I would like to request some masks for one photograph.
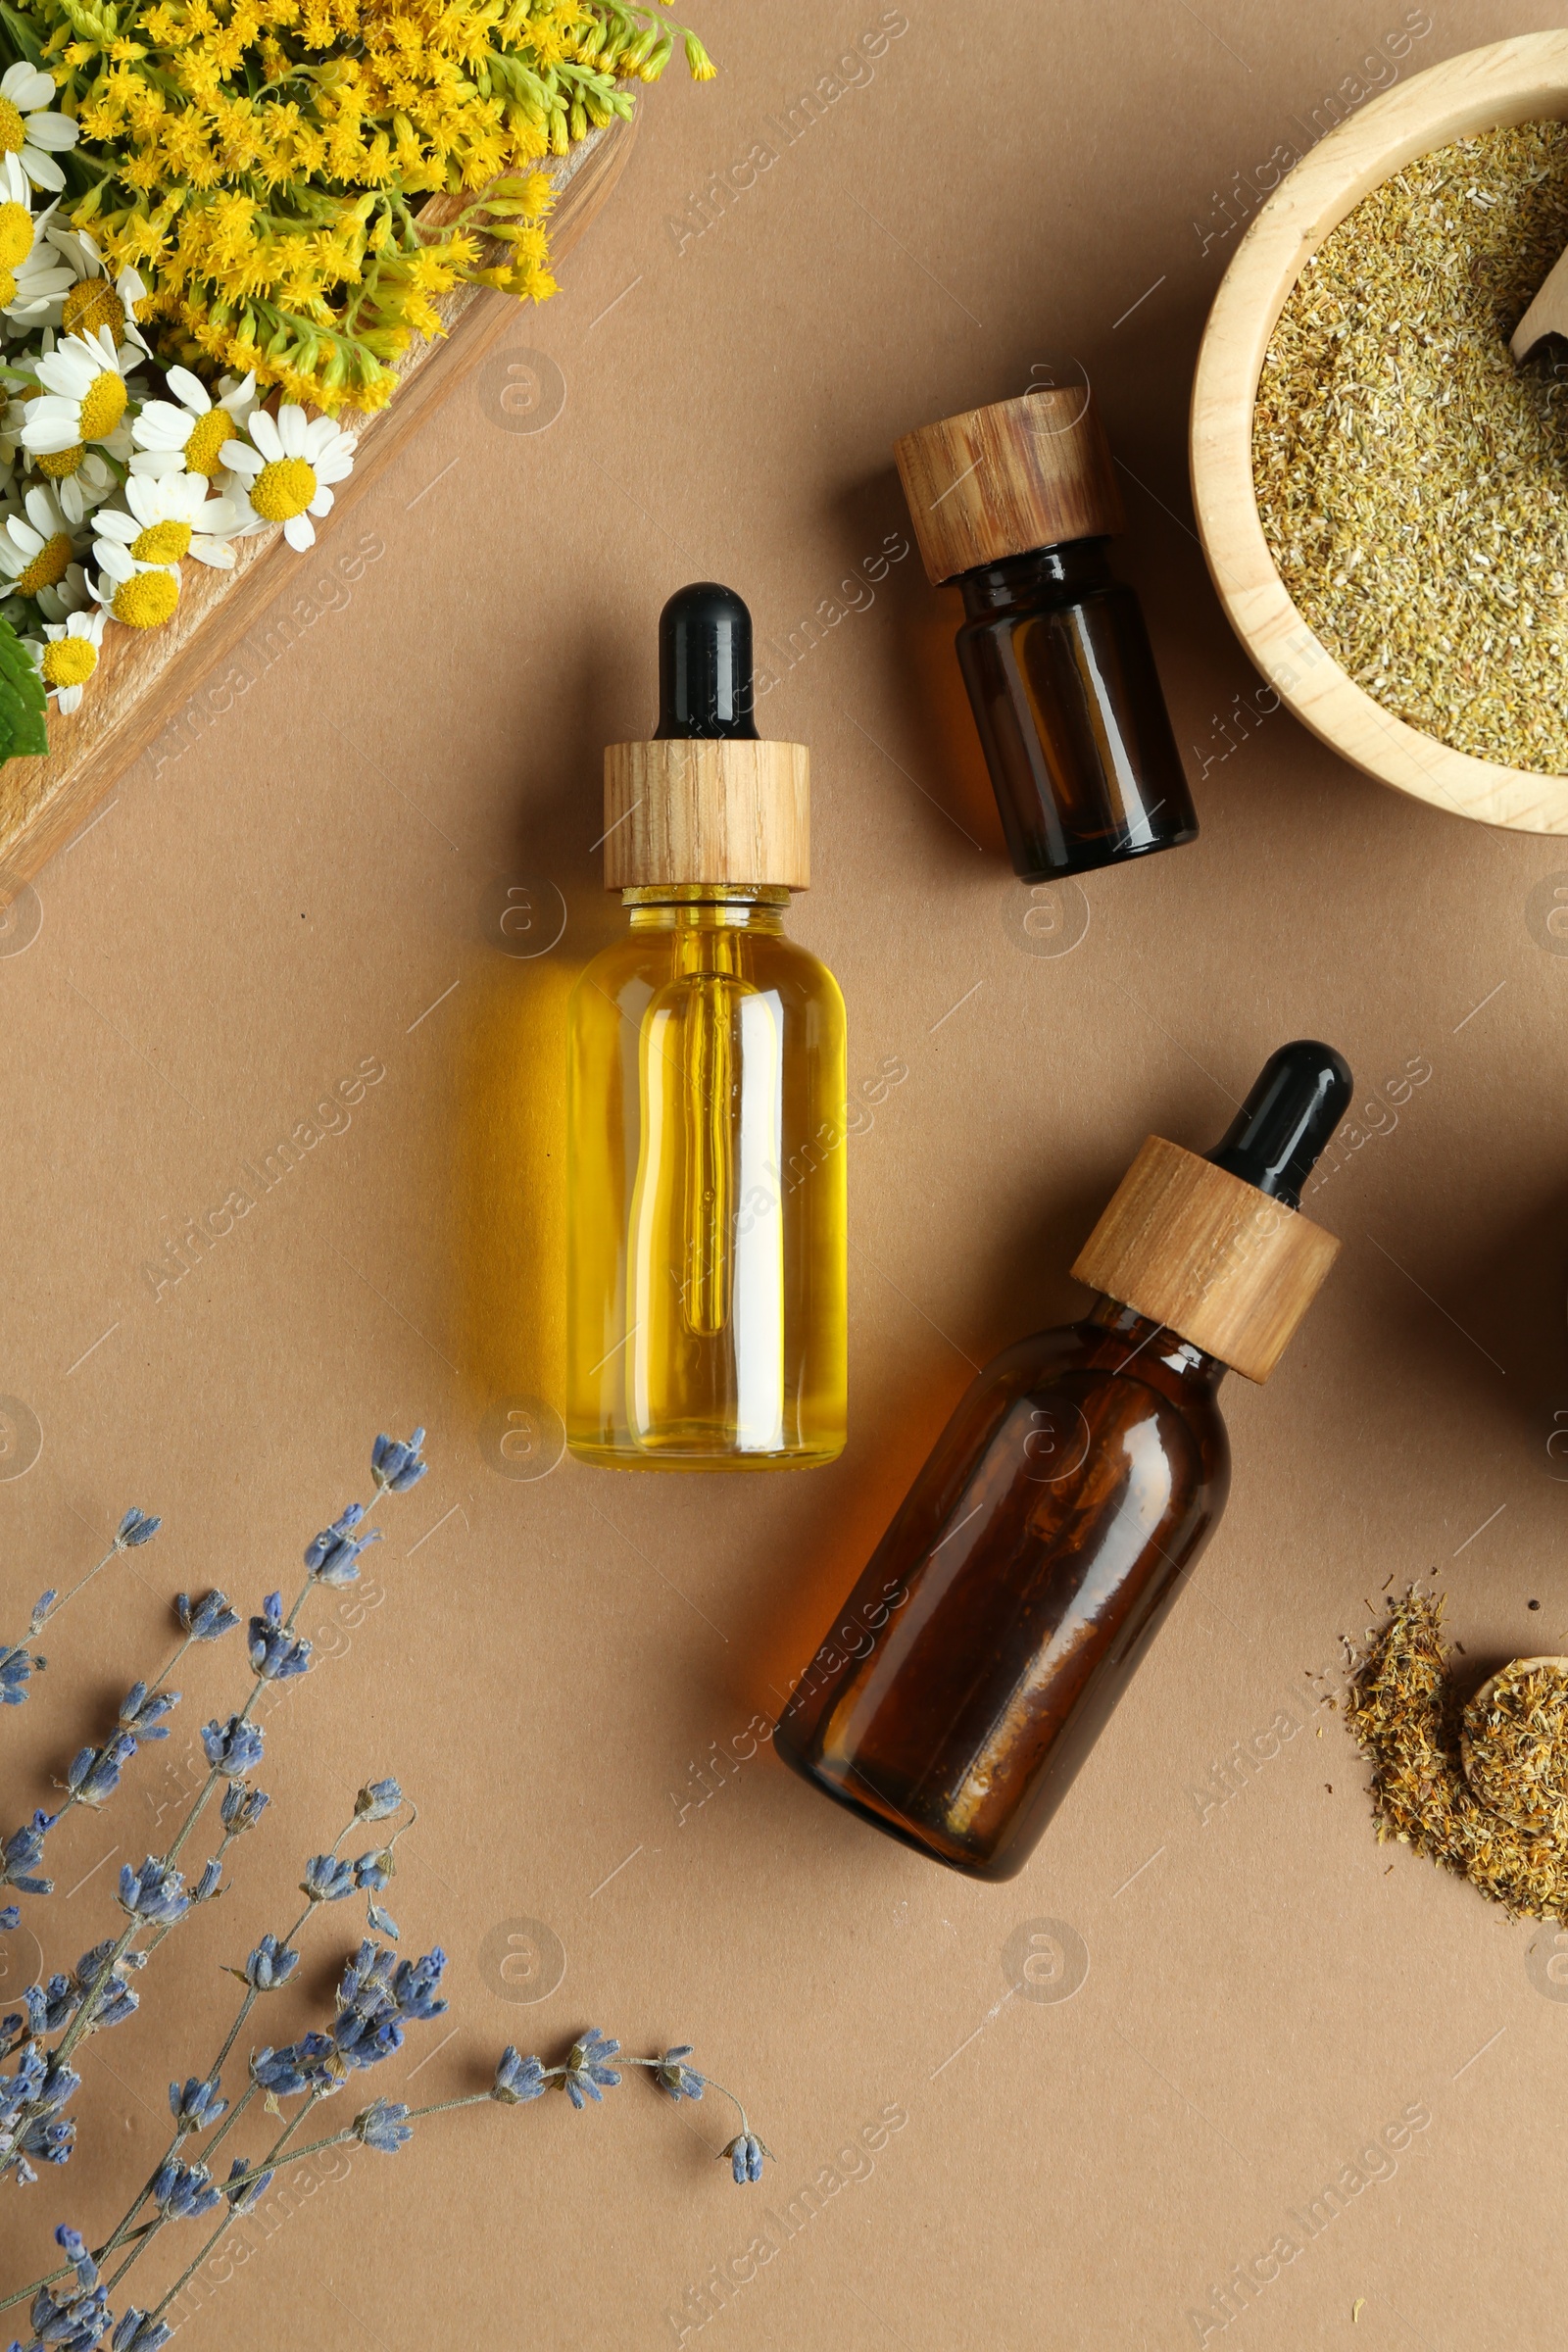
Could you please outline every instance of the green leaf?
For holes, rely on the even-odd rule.
[[[0,762],[14,757],[42,757],[47,753],[46,695],[43,679],[10,623],[0,617]]]

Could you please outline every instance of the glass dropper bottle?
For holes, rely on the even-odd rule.
[[[752,630],[746,604],[728,587],[699,581],[672,596],[660,620],[661,719],[656,739],[609,747],[605,764],[605,879],[629,911],[629,934],[595,957],[576,984],[568,1012],[568,1446],[576,1458],[599,1466],[701,1470],[783,1468],[832,1459],[845,1445],[847,1323],[845,1016],[833,975],[783,932],[790,895],[808,883],[808,760],[805,747],[758,739],[753,713]]]
[[[1265,1066],[1236,1121],[1208,1158],[1150,1136],[1072,1269],[1101,1296],[1082,1322],[1023,1340],[993,1361],[971,1385],[828,1635],[795,1687],[774,1735],[779,1754],[817,1788],[887,1834],[974,1878],[1007,1879],[1021,1869],[1107,1719],[1219,1517],[1230,1490],[1230,1449],[1216,1395],[1227,1368],[1266,1381],[1338,1252],[1338,1241],[1298,1213],[1299,1187],[1349,1103],[1351,1073],[1334,1049],[1303,1039],[1280,1050]]]

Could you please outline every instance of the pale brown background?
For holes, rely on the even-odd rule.
[[[906,0],[910,28],[700,237],[665,225],[885,13],[876,0],[703,0],[721,79],[651,94],[638,146],[550,304],[296,575],[311,586],[369,534],[360,573],[227,711],[128,775],[109,812],[41,875],[41,928],[0,963],[6,1219],[0,1389],[37,1415],[43,1452],[0,1501],[6,1631],[45,1583],[64,1584],[134,1499],[167,1531],[48,1643],[55,1664],[25,1712],[0,1724],[12,1761],[3,1827],[100,1721],[96,1703],[153,1662],[168,1592],[215,1577],[250,1606],[365,1480],[375,1428],[428,1424],[426,1484],[388,1513],[382,1604],[328,1647],[270,1733],[274,1805],[232,1892],[164,1952],[147,2013],[90,2050],[82,2148],[71,2169],[5,2206],[7,2273],[41,2269],[62,2218],[93,2231],[118,2214],[169,2131],[164,2085],[207,2065],[229,2003],[216,1966],[282,1923],[301,1862],[368,1774],[396,1771],[423,1815],[391,1900],[410,1947],[450,1949],[455,2035],[407,2095],[432,2098],[478,2082],[509,2038],[555,2056],[590,2021],[637,2047],[689,2036],[779,2155],[744,2199],[710,2156],[730,2130],[713,2101],[678,2115],[634,2082],[577,2117],[563,2099],[427,2125],[397,2159],[360,2157],[222,2283],[185,2340],[256,2351],[671,2343],[665,2312],[895,2101],[909,2120],[728,2307],[686,2340],[710,2347],[1176,2346],[1196,2340],[1187,2313],[1407,2104],[1431,2109],[1395,2178],[1366,2188],[1226,2332],[1264,2348],[1554,2346],[1560,2340],[1567,2017],[1548,1932],[1505,1923],[1467,1889],[1372,1841],[1361,1769],[1308,1673],[1330,1675],[1387,1581],[1435,1574],[1477,1675],[1489,1662],[1565,1646],[1565,958],[1550,950],[1531,894],[1568,871],[1568,844],[1486,832],[1402,800],[1339,764],[1284,713],[1241,739],[1234,700],[1258,687],[1222,620],[1189,527],[1185,400],[1196,343],[1235,233],[1220,202],[1405,15],[1404,0]],[[904,520],[890,445],[929,417],[1016,391],[1070,353],[1093,376],[1129,481],[1121,564],[1146,600],[1203,836],[1197,847],[1090,883],[1088,934],[1069,955],[1022,953],[1027,894],[1010,877],[947,648],[956,612],[899,564],[762,708],[767,731],[808,742],[815,766],[815,886],[794,914],[851,1010],[852,1079],[901,1055],[910,1074],[852,1148],[852,1439],[828,1472],[694,1481],[497,1471],[486,1413],[560,1393],[561,1015],[571,974],[620,917],[596,887],[600,745],[652,728],[655,616],[683,579],[717,575],[744,591],[768,638],[785,636]],[[1303,1333],[1265,1393],[1231,1383],[1235,1497],[1222,1530],[1028,1871],[1014,1885],[974,1887],[896,1848],[810,1795],[763,1748],[701,1807],[696,1767],[776,1706],[974,1365],[1026,1329],[1073,1313],[1066,1266],[1151,1127],[1204,1149],[1274,1044],[1316,1033],[1338,1043],[1359,1101],[1423,1055],[1433,1076],[1308,1203],[1347,1248]],[[182,1281],[155,1297],[142,1269],[363,1056],[381,1059],[348,1133],[325,1141]],[[62,1832],[52,1964],[109,1932],[111,1880],[154,1836],[155,1751],[103,1816]],[[1069,2001],[1007,2000],[1003,1948],[1022,1922],[1066,1922],[1091,1957]],[[566,1957],[560,1988],[531,2007],[501,1999],[480,1944],[509,1919],[545,1923]],[[1560,13],[1547,0],[1445,0],[1407,71]],[[495,891],[554,885],[568,910],[559,945],[533,961],[500,953]],[[1286,1709],[1300,1728],[1244,1791],[1203,1818],[1189,1791]],[[187,1679],[177,1751],[233,1688],[239,1660],[212,1652]],[[395,2093],[449,2026],[425,2030],[376,2087]],[[262,2013],[271,2038],[301,2029],[307,2001]],[[334,1954],[358,1932],[347,1906],[321,1924]]]

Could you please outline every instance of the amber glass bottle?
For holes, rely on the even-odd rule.
[[[1299,1185],[1345,1112],[1350,1073],[1333,1049],[1300,1040],[1270,1059],[1234,1126],[1207,1160],[1151,1136],[1073,1269],[1102,1295],[1083,1322],[1023,1341],[996,1359],[971,1386],[780,1718],[775,1744],[795,1770],[865,1820],[947,1864],[982,1879],[1011,1878],[1028,1858],[1225,1506],[1231,1457],[1216,1394],[1227,1367],[1266,1380],[1339,1248],[1298,1211]]]
[[[1199,829],[1138,599],[1110,570],[1106,542],[1124,523],[1112,460],[1089,391],[1052,389],[946,419],[903,437],[895,451],[926,569],[934,584],[956,579],[967,616],[956,637],[958,659],[1015,871],[1030,884],[1078,873],[1193,841]]]
[[[715,583],[696,583],[672,597],[661,619],[661,733],[651,742],[612,747],[606,756],[606,883],[622,894],[630,930],[587,964],[568,1009],[567,1437],[574,1457],[603,1467],[693,1470],[789,1468],[832,1459],[845,1445],[847,1319],[845,1014],[832,973],[783,930],[791,892],[808,884],[807,755],[803,747],[759,741],[752,715],[751,621],[741,598]]]

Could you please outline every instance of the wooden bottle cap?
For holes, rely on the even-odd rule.
[[[742,738],[677,738],[613,745],[605,750],[605,888],[720,885],[808,888],[809,880],[808,752],[802,745]]]
[[[1067,541],[1114,534],[1126,527],[1120,494],[1098,408],[1086,386],[1044,390],[953,416],[906,434],[895,444],[895,456],[925,567],[933,585],[974,568]]]
[[[1164,1138],[1150,1136],[1073,1265],[1073,1276],[1169,1330],[1257,1384],[1268,1379],[1339,1252],[1340,1241],[1283,1202]]]

